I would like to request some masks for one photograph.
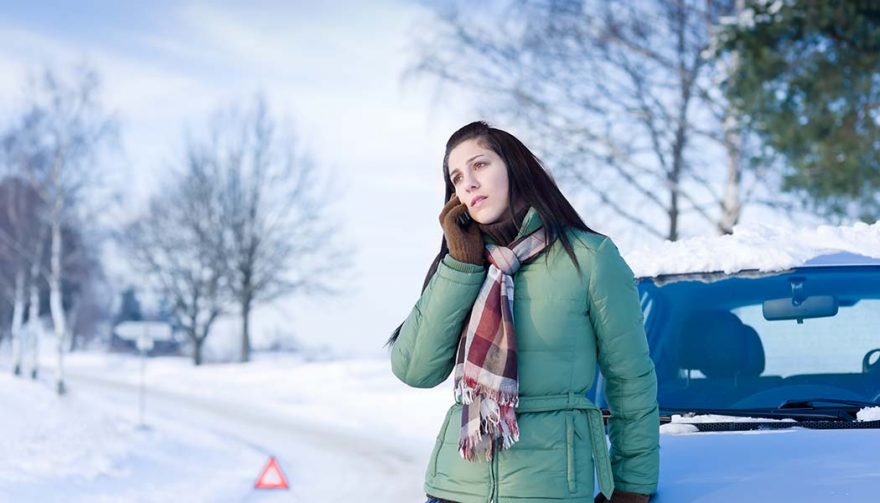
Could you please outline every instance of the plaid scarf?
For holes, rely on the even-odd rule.
[[[490,460],[500,439],[500,449],[508,448],[520,438],[514,409],[518,404],[517,356],[513,316],[514,282],[512,277],[522,265],[534,259],[546,246],[544,232],[539,227],[528,235],[512,242],[506,247],[487,243],[488,272],[460,338],[454,368],[454,395],[463,404],[459,445],[459,454],[470,462],[479,454]]]

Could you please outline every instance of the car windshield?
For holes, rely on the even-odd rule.
[[[736,275],[717,275],[713,278],[681,275],[674,282],[642,278],[639,285],[646,331],[658,378],[658,400],[661,410],[775,408],[790,400],[824,399],[880,402],[880,267],[870,266],[801,268],[775,274],[743,273]],[[600,391],[596,402],[607,408]]]

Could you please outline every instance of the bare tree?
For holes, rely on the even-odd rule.
[[[225,312],[229,299],[225,250],[222,241],[223,232],[221,217],[219,171],[209,152],[191,141],[187,149],[184,169],[175,172],[151,201],[146,215],[127,226],[120,236],[120,243],[137,268],[155,282],[157,289],[170,300],[173,315],[183,328],[192,344],[194,365],[202,364],[202,348],[216,319]]]
[[[96,333],[102,322],[110,318],[110,308],[113,299],[111,289],[107,283],[97,245],[101,240],[96,234],[103,230],[89,228],[81,224],[61,229],[65,245],[63,267],[66,272],[62,287],[65,311],[68,315],[68,323],[67,350],[72,352],[79,346],[96,337]]]
[[[154,280],[158,290],[171,301],[173,312],[193,343],[195,364],[202,364],[202,347],[216,318],[236,307],[242,319],[241,361],[249,361],[251,349],[250,316],[254,307],[291,294],[326,295],[343,293],[333,281],[352,266],[350,251],[339,245],[339,225],[325,212],[330,200],[340,197],[331,179],[321,180],[313,161],[300,150],[295,136],[284,133],[269,113],[264,99],[259,95],[250,106],[219,109],[212,115],[205,141],[188,138],[185,169],[176,171],[152,201],[146,215],[129,225],[118,238],[137,268]]]
[[[322,185],[312,159],[302,153],[295,137],[281,132],[277,123],[269,114],[264,97],[258,96],[246,110],[235,108],[217,112],[213,120],[212,143],[209,149],[220,172],[224,235],[229,273],[229,286],[241,315],[241,362],[249,361],[251,352],[250,315],[254,306],[291,294],[330,295],[343,293],[333,282],[351,266],[350,251],[339,246],[340,226],[326,214],[327,202],[340,197],[330,180]]]
[[[46,229],[42,215],[44,208],[38,195],[27,181],[15,176],[8,175],[0,181],[0,296],[6,299],[12,307],[10,333],[13,351],[13,373],[18,376],[22,370],[24,355],[27,350],[33,378],[38,374],[36,357],[37,341],[32,332],[23,330],[27,305],[26,291],[31,291],[31,299],[39,297],[39,284]],[[35,321],[38,315],[39,303],[31,303],[29,319]],[[8,135],[3,143],[8,148],[12,140]]]
[[[711,57],[712,34],[722,17],[736,14],[735,0],[663,0],[652,2],[526,0],[506,4],[496,11],[484,6],[479,12],[445,3],[432,5],[440,22],[436,29],[420,30],[416,42],[418,55],[403,77],[428,75],[488,98],[481,101],[480,112],[522,126],[532,137],[543,157],[564,182],[579,190],[585,189],[616,217],[622,218],[657,238],[673,240],[680,238],[682,217],[690,213],[722,233],[729,233],[748,203],[779,207],[781,202],[756,193],[774,173],[765,165],[751,171],[743,151],[753,147],[717,86],[731,65]],[[662,222],[648,217],[660,213]]]
[[[98,158],[102,148],[112,143],[115,136],[116,123],[112,116],[104,112],[99,101],[100,83],[96,72],[85,65],[81,65],[68,75],[61,76],[48,69],[30,79],[23,112],[18,123],[13,126],[15,140],[11,155],[21,173],[30,183],[46,207],[46,223],[49,239],[49,266],[47,272],[50,311],[57,345],[56,387],[59,394],[64,394],[63,357],[66,337],[68,333],[63,301],[62,284],[66,272],[63,261],[65,243],[62,229],[67,225],[73,226],[77,213],[94,204],[97,187],[101,185],[103,175]],[[31,299],[38,297],[31,283]]]

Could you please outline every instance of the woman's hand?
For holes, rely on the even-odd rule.
[[[622,491],[615,489],[612,494],[612,499],[608,500],[602,492],[598,493],[594,499],[594,503],[648,503],[651,495]]]
[[[484,245],[479,227],[474,221],[467,226],[463,227],[457,223],[458,218],[463,212],[467,212],[467,205],[460,202],[456,194],[453,194],[440,213],[439,220],[445,236],[450,255],[458,261],[479,265],[484,265]]]

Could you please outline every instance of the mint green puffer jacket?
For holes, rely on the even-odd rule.
[[[595,466],[601,491],[609,498],[613,489],[648,494],[656,493],[659,471],[659,424],[656,374],[649,353],[634,275],[610,238],[571,228],[567,231],[582,270],[580,275],[558,240],[535,259],[521,267],[514,277],[514,319],[517,342],[520,403],[516,413],[521,437],[511,448],[497,452],[492,461],[467,462],[458,453],[461,403],[452,403],[441,426],[425,472],[424,492],[437,497],[461,503],[531,503],[557,501],[593,503]],[[442,384],[452,373],[459,335],[487,273],[487,267],[461,262],[447,254],[402,326],[391,353],[392,372],[403,382],[413,387],[428,388]],[[610,455],[600,412],[585,395],[592,388],[597,360],[605,382],[605,394],[611,413],[607,428],[611,446]],[[540,216],[532,206],[526,214],[518,238],[541,226]],[[483,234],[485,242],[493,242],[489,235]]]

